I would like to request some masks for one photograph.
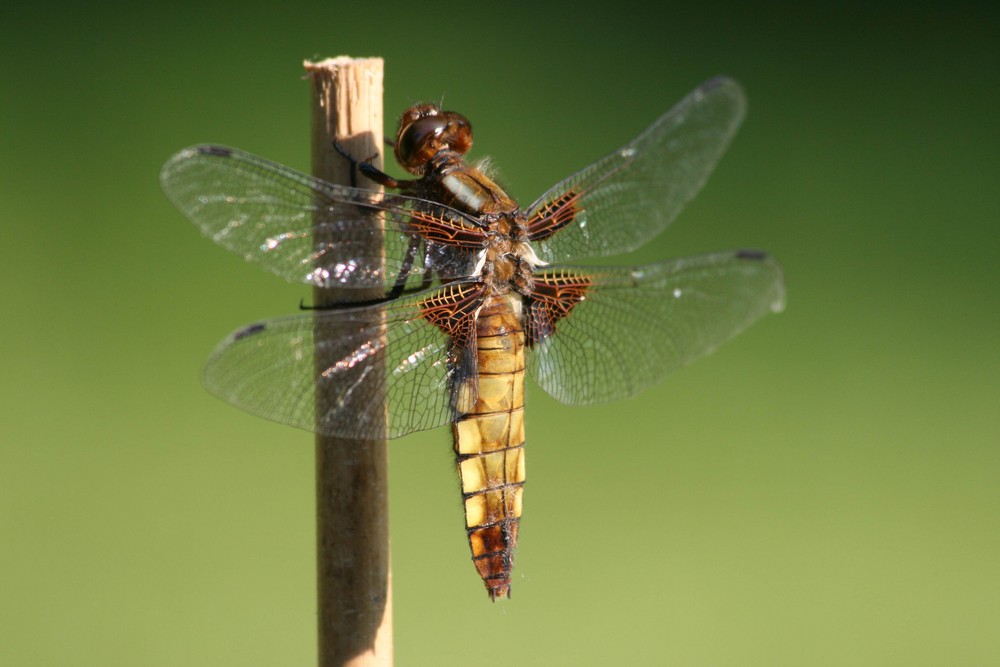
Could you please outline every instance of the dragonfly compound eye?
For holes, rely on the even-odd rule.
[[[468,120],[460,114],[453,112],[445,112],[432,105],[422,105],[408,110],[401,119],[395,150],[397,159],[402,166],[412,173],[420,174],[427,163],[442,151],[452,151],[459,154],[465,154],[472,146],[472,128]]]

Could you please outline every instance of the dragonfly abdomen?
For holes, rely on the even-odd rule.
[[[509,595],[510,579],[522,505],[522,494],[525,478],[523,421],[524,337],[520,311],[520,296],[488,296],[477,318],[476,357],[478,371],[476,392],[458,392],[466,398],[456,406],[457,416],[453,424],[454,441],[465,506],[466,526],[474,563],[492,599]]]

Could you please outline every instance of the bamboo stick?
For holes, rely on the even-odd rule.
[[[386,441],[345,440],[316,434],[317,514],[318,638],[320,667],[385,667],[392,664],[391,580],[388,519],[388,457]],[[303,64],[312,82],[312,149],[313,175],[333,183],[351,184],[350,163],[334,149],[334,141],[349,154],[361,160],[375,155],[374,166],[382,167],[383,126],[382,105],[383,60],[377,58],[359,59],[341,57]],[[340,352],[328,349],[326,360],[319,352],[319,341],[336,341],[336,328],[317,328],[313,335],[317,342],[317,366],[324,369]],[[345,300],[336,289],[315,288],[314,304],[321,307]],[[369,295],[354,294],[355,299],[375,299],[385,295],[381,290]],[[317,415],[322,415],[325,396],[317,395]],[[361,178],[359,186],[376,188],[376,184]]]

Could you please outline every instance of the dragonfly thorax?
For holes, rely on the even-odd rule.
[[[497,236],[492,236],[487,246],[482,252],[476,267],[475,273],[479,278],[493,293],[503,294],[513,290],[525,295],[530,293],[533,287],[533,275],[534,265],[530,259],[535,255],[527,243]]]

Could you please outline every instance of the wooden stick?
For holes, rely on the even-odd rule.
[[[386,441],[345,440],[316,435],[319,659],[319,667],[381,667],[392,665],[391,584],[388,520],[388,457]],[[350,155],[362,160],[374,156],[373,165],[382,168],[383,127],[382,104],[383,60],[339,58],[303,63],[312,81],[313,126],[312,131],[313,175],[333,183],[351,184],[351,170],[348,161],[334,150],[334,141]],[[336,350],[337,331],[334,327],[317,328],[314,334],[317,351],[316,366],[322,370],[351,351]],[[322,306],[344,301],[344,294],[330,288],[314,289],[315,305]],[[352,294],[356,301],[384,297],[384,289],[370,294]],[[317,416],[324,414],[326,396],[317,395]],[[335,215],[361,215],[356,206]],[[376,188],[376,184],[360,177],[359,186]],[[315,229],[316,241],[323,242],[321,230]],[[374,238],[372,242],[382,249],[382,239]]]

